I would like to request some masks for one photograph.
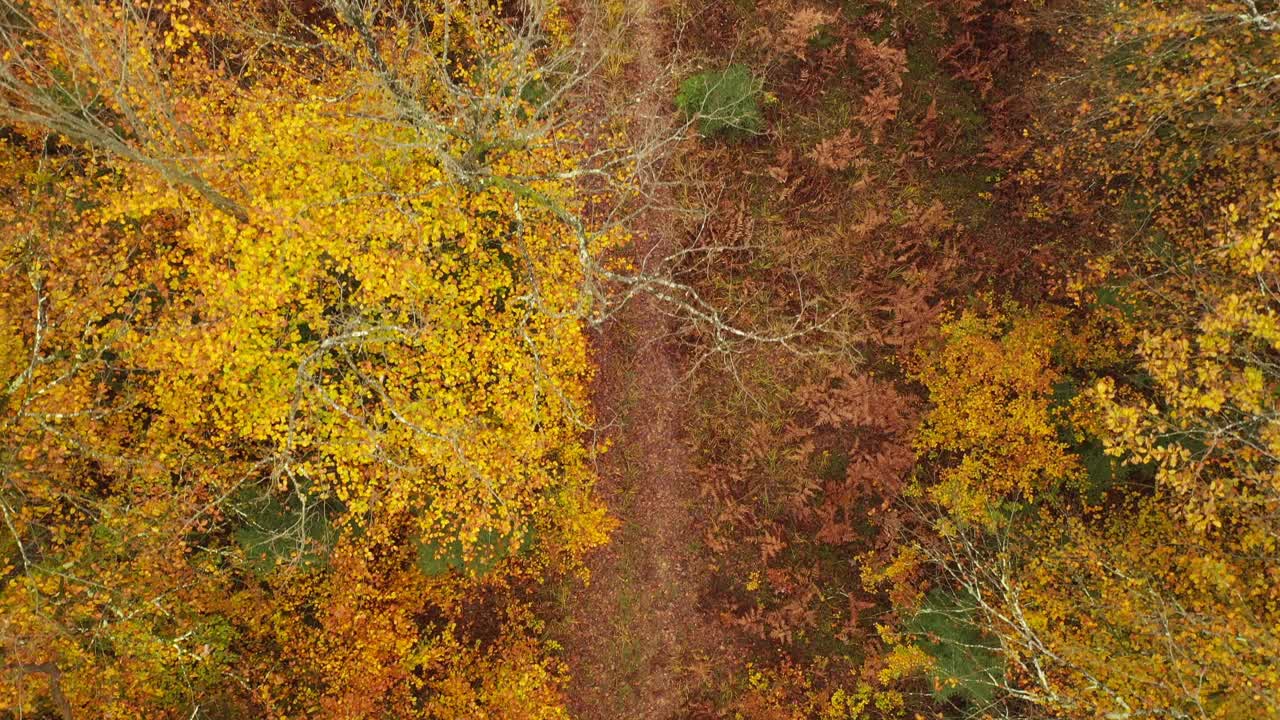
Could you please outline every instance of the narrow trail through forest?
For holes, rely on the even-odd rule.
[[[597,418],[613,445],[601,460],[599,492],[620,524],[609,543],[588,560],[592,581],[570,595],[562,641],[571,673],[568,704],[575,717],[584,720],[644,719],[669,720],[684,719],[683,708],[700,683],[700,668],[722,648],[716,646],[718,635],[698,610],[698,597],[707,573],[697,552],[693,504],[696,492],[691,463],[682,435],[681,361],[668,345],[668,319],[654,298],[642,295],[626,305],[597,337],[596,356],[600,368],[593,393]],[[640,124],[667,111],[652,88],[659,80],[667,47],[659,0],[644,0],[634,5],[634,27],[629,40],[634,56],[621,82],[640,95],[635,104],[635,121]],[[677,240],[658,209],[639,222],[630,252],[631,257],[660,256]]]

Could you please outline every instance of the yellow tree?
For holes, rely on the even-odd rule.
[[[963,686],[976,717],[997,707],[1008,713],[1030,704],[1053,717],[1270,717],[1280,708],[1274,659],[1280,652],[1280,567],[1274,553],[1280,540],[1276,418],[1277,376],[1269,358],[1280,346],[1274,298],[1280,202],[1273,200],[1248,209],[1232,209],[1218,229],[1225,241],[1198,260],[1207,270],[1179,291],[1196,298],[1201,314],[1140,335],[1137,374],[1113,367],[1071,405],[1072,412],[1053,411],[1049,384],[1074,364],[1049,349],[1061,345],[1067,323],[1059,311],[1045,311],[1052,333],[1028,336],[1036,315],[1000,328],[971,314],[944,325],[944,346],[924,355],[921,375],[936,407],[927,414],[917,440],[939,479],[928,486],[934,530],[899,555],[902,562],[926,561],[935,588],[902,639],[934,648],[936,680]],[[1081,492],[1085,466],[1102,460],[1063,438],[1095,436],[1109,455],[1137,469],[1127,472],[1105,469],[1106,495]],[[893,580],[891,568],[871,579]]]
[[[974,625],[991,639],[1004,665],[984,678],[1003,712],[1040,712],[1053,717],[1274,717],[1280,705],[1274,659],[1280,651],[1275,548],[1280,535],[1274,442],[1276,322],[1276,95],[1280,50],[1275,11],[1269,3],[1192,1],[1109,6],[1080,44],[1084,72],[1063,87],[1076,88],[1069,134],[1054,137],[1029,172],[1122,241],[1094,260],[1091,277],[1077,279],[1070,325],[1095,328],[1076,358],[1054,358],[1041,372],[1072,372],[1083,392],[1061,428],[1069,435],[1091,437],[1129,469],[1103,497],[1064,493],[982,528],[956,521],[954,507],[934,508],[937,531],[914,548],[938,573],[937,581],[956,601],[958,621]],[[965,397],[987,397],[991,391],[939,392],[929,387],[941,410],[982,423],[982,413],[966,412]],[[980,495],[1008,488],[1010,475],[985,462],[969,483]],[[1011,445],[964,448],[942,466],[973,464]],[[964,357],[952,367],[984,366],[987,355],[958,345]],[[1001,424],[1019,416],[1017,402],[995,412]],[[1079,448],[1069,448],[1086,464],[1099,462]],[[999,360],[1017,364],[1019,353],[1004,353]]]
[[[591,170],[582,128],[553,109],[573,78],[554,59],[568,40],[556,9],[531,3],[516,18],[492,3],[328,3],[301,14],[273,3],[95,2],[43,0],[3,4],[0,114],[5,120],[3,335],[5,576],[1,589],[5,704],[21,713],[47,709],[62,715],[189,717],[198,710],[222,715],[331,716],[556,716],[559,671],[541,657],[533,623],[521,613],[520,589],[550,569],[568,570],[607,530],[602,510],[590,496],[585,323],[593,313],[600,254],[621,236],[591,223],[584,178],[622,170]],[[489,596],[507,598],[480,618],[474,608]]]
[[[918,452],[939,462],[938,480],[929,487],[930,497],[957,520],[989,526],[998,521],[1001,503],[1011,500],[1034,500],[1080,474],[1081,466],[1059,434],[1066,421],[1064,408],[1054,408],[1054,386],[1064,378],[1053,360],[1054,351],[1070,340],[1063,312],[1048,308],[1035,311],[1015,308],[982,314],[970,310],[943,322],[938,342],[917,352],[915,377],[924,385],[934,406],[925,416],[915,440]]]

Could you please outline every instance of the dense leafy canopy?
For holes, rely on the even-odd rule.
[[[303,16],[271,3],[102,3],[42,0],[4,5],[0,108],[10,121],[0,154],[4,266],[2,308],[4,581],[0,588],[7,680],[0,703],[25,714],[51,708],[64,716],[247,717],[478,716],[558,717],[558,669],[543,658],[518,588],[551,567],[570,569],[604,534],[603,510],[590,499],[589,452],[580,439],[590,420],[584,388],[590,374],[582,323],[591,311],[581,252],[599,253],[610,239],[586,240],[583,227],[566,224],[586,199],[563,175],[578,167],[572,124],[554,124],[520,92],[543,61],[498,6],[385,6],[380,14],[341,2]],[[553,13],[536,28],[552,50],[561,30]]]
[[[900,0],[671,4],[673,23],[710,47],[661,88],[673,130],[627,93],[639,130],[601,119],[593,68],[626,86],[636,55],[586,65],[572,22],[612,24],[606,55],[626,36],[626,4],[485,0],[0,0],[0,717],[566,718],[566,671],[547,632],[547,582],[584,576],[584,558],[614,524],[595,494],[590,323],[610,315],[609,290],[653,293],[692,356],[689,441],[707,587],[693,592],[726,633],[722,657],[674,658],[722,684],[688,706],[733,718],[1271,718],[1280,713],[1280,14],[1274,1]],[[624,275],[622,215],[693,237],[685,247],[655,246]],[[690,230],[663,203],[714,196]],[[717,183],[670,182],[670,169],[719,173]],[[712,37],[717,19],[738,32],[741,48]],[[650,145],[622,148],[630,131]]]
[[[1017,181],[1047,190],[1032,197],[1029,215],[1095,227],[1117,239],[1068,282],[1070,302],[1038,307],[1032,316],[1055,319],[1029,344],[1026,319],[1007,324],[1000,314],[966,315],[942,327],[941,352],[924,357],[921,376],[936,407],[927,416],[917,443],[933,453],[939,481],[929,489],[942,507],[930,553],[949,584],[978,599],[976,624],[999,638],[1009,672],[992,680],[1009,708],[1029,706],[1052,717],[1271,717],[1280,707],[1275,659],[1280,656],[1277,448],[1275,354],[1280,348],[1275,291],[1277,234],[1275,104],[1280,33],[1262,4],[1185,2],[1123,5],[1107,14],[1093,40],[1081,41],[1081,73],[1062,85],[1085,97],[1062,121],[1072,131],[1041,150]],[[1102,494],[1069,490],[1081,466],[1099,462],[1098,448],[1123,467],[1101,465]],[[1010,500],[1035,503],[976,530],[958,525]],[[1053,384],[1084,389],[1054,410]],[[1017,372],[1031,382],[1006,391],[1004,377]],[[1045,496],[1042,488],[1060,486],[1066,491]]]

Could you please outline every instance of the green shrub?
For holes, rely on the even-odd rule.
[[[745,65],[734,64],[721,71],[710,71],[691,76],[681,83],[675,102],[688,119],[697,119],[699,131],[705,137],[720,135],[727,137],[741,137],[759,133],[763,127],[763,119],[759,107],[760,83]]]
[[[306,501],[305,496],[290,494],[279,497],[249,489],[240,492],[233,499],[232,508],[243,523],[235,532],[235,538],[244,551],[247,563],[254,572],[260,575],[268,575],[278,564],[325,565],[328,561],[328,552],[338,538],[338,530],[330,521],[344,511],[337,502]]]
[[[500,561],[514,554],[524,554],[532,549],[534,542],[532,532],[524,532],[516,543],[511,536],[486,529],[480,532],[471,557],[464,556],[462,541],[456,540],[444,543],[416,540],[418,568],[426,575],[433,576],[455,571],[478,577],[485,576],[495,568]]]
[[[935,683],[934,696],[942,701],[960,697],[977,706],[983,706],[992,700],[995,688],[991,679],[1002,677],[1004,672],[995,641],[983,634],[974,621],[972,611],[963,598],[935,589],[927,597],[924,605],[906,628],[909,634],[914,636],[917,643],[935,662],[932,672]]]

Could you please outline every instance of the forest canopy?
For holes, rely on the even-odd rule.
[[[402,6],[63,2],[5,3],[0,115],[4,117],[4,365],[5,659],[11,674],[3,702],[20,714],[51,708],[69,717],[207,713],[216,716],[363,716],[416,705],[423,715],[465,717],[554,695],[555,675],[524,630],[528,620],[514,599],[482,622],[501,634],[481,647],[463,622],[464,605],[552,567],[569,568],[604,537],[603,508],[591,497],[585,385],[591,374],[582,329],[591,301],[579,252],[599,253],[615,239],[570,226],[588,195],[561,177],[580,166],[574,128],[528,97],[565,31],[554,11],[514,26],[498,7]]]
[[[766,720],[1280,718],[1280,7],[1269,0],[914,0],[721,2],[585,0],[0,0],[0,718],[618,718]]]

